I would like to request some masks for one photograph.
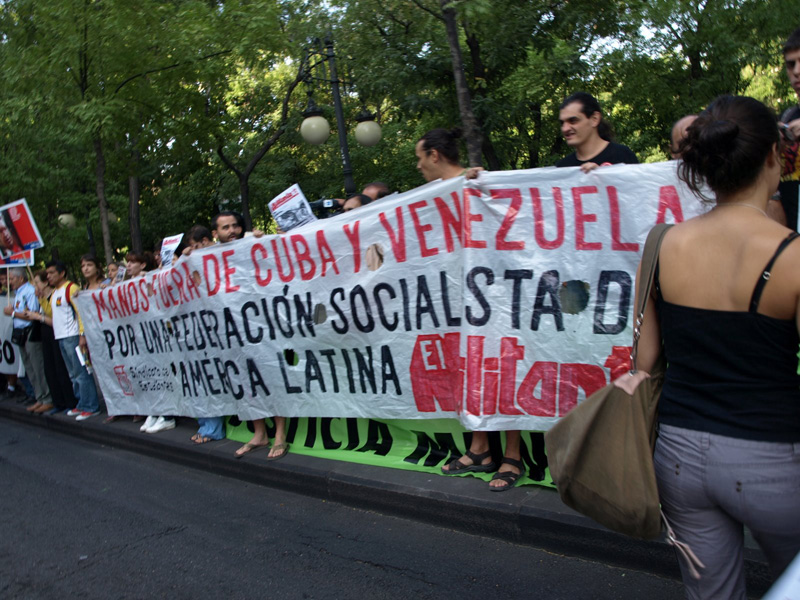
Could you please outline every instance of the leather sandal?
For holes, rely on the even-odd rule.
[[[490,490],[494,492],[503,492],[515,487],[516,483],[526,474],[526,470],[522,461],[510,458],[504,457],[500,464],[506,463],[519,469],[520,473],[515,473],[512,471],[499,471],[492,477],[492,481],[497,480],[503,481],[507,484],[503,486],[490,486]]]
[[[461,462],[458,458],[453,460],[444,467],[441,468],[442,472],[447,475],[461,474],[471,472],[477,472],[486,473],[494,471],[498,468],[492,460],[486,464],[480,464],[483,460],[491,455],[490,450],[480,454],[475,454],[468,450],[464,455],[473,460],[472,464],[467,465]]]

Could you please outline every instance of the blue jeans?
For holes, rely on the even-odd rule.
[[[78,399],[77,410],[84,412],[97,412],[99,408],[98,394],[92,377],[81,363],[76,353],[79,342],[79,336],[75,335],[57,340],[73,387],[73,392]]]
[[[199,429],[197,433],[204,437],[208,437],[215,440],[219,440],[225,438],[224,423],[224,417],[214,417],[212,418],[198,418]]]

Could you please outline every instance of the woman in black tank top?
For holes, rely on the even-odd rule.
[[[649,303],[639,344],[639,366],[646,371],[653,364],[663,344],[668,366],[659,406],[659,434],[654,458],[662,507],[678,538],[688,543],[705,565],[699,580],[680,564],[688,598],[745,598],[743,529],[746,525],[762,548],[776,577],[800,551],[800,378],[798,374],[798,300],[800,296],[800,247],[795,234],[766,217],[766,207],[780,180],[780,138],[775,115],[761,103],[749,98],[724,96],[715,100],[690,126],[680,148],[683,159],[678,174],[697,195],[712,190],[717,205],[705,215],[673,227],[665,236],[660,255],[654,302]]]

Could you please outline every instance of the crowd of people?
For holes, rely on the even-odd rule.
[[[659,435],[655,455],[661,502],[678,535],[689,543],[706,567],[700,580],[683,573],[690,598],[744,598],[743,524],[750,528],[777,575],[800,550],[799,490],[800,472],[800,377],[798,371],[800,277],[794,267],[800,256],[796,230],[799,165],[797,140],[800,136],[800,107],[786,111],[779,122],[769,108],[754,99],[728,96],[719,98],[700,114],[684,117],[675,124],[670,142],[671,156],[679,161],[678,174],[698,195],[710,188],[715,206],[707,214],[671,228],[663,242],[653,300],[648,306],[640,341],[641,379],[663,346],[669,365],[659,409]],[[3,309],[13,320],[13,341],[18,347],[25,374],[7,375],[6,397],[29,403],[28,412],[50,414],[62,411],[80,421],[99,415],[101,399],[75,298],[79,293],[141,276],[160,266],[157,254],[131,252],[123,263],[102,264],[90,254],[81,257],[82,288],[67,278],[67,266],[55,260],[30,278],[24,268],[11,268],[0,282],[14,290],[14,302]],[[579,167],[585,172],[619,163],[633,164],[639,162],[630,148],[616,142],[596,98],[579,91],[563,100],[558,114],[562,135],[573,152],[556,163],[556,167]],[[443,474],[492,473],[491,491],[508,491],[526,472],[520,454],[520,431],[508,431],[501,462],[493,460],[487,432],[473,432],[467,453],[442,467]],[[434,129],[416,143],[417,168],[426,181],[479,176],[480,168],[464,168],[459,160],[458,130]],[[227,210],[213,217],[209,227],[194,225],[183,238],[182,254],[245,236],[243,217]],[[270,441],[264,419],[252,422],[253,438],[236,450],[236,458],[267,447],[270,461],[287,456],[286,419],[276,415],[274,440]],[[787,39],[783,52],[789,80],[800,99],[800,28]],[[192,443],[205,444],[225,437],[224,417],[200,418]],[[368,185],[363,193],[338,202],[345,212],[387,196],[389,188],[378,182]],[[146,433],[155,433],[176,427],[174,415],[131,415]]]

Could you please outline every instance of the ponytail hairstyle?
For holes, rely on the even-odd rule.
[[[770,152],[776,144],[780,144],[780,134],[774,112],[759,101],[749,97],[724,95],[715,99],[688,128],[685,137],[678,146],[683,159],[678,169],[679,177],[699,196],[709,201],[702,193],[703,184],[707,184],[717,197],[727,195],[747,187],[756,181]]]
[[[427,132],[418,140],[423,142],[422,149],[428,154],[434,149],[445,159],[452,164],[459,165],[459,152],[457,140],[461,138],[462,134],[461,130],[458,128],[447,130],[443,128],[438,128]]]
[[[597,128],[598,134],[603,140],[611,142],[615,138],[613,129],[610,123],[604,118],[602,110],[596,98],[590,94],[585,92],[580,91],[572,94],[563,100],[559,109],[563,109],[567,106],[573,103],[579,103],[581,106],[581,112],[588,118],[592,117],[594,113],[600,113],[600,121]]]

